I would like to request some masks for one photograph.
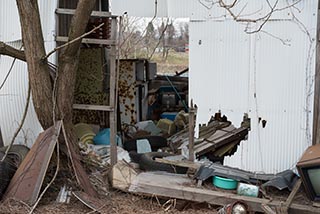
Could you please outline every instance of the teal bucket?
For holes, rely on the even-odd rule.
[[[110,145],[110,129],[108,128],[101,130],[94,138],[93,140],[95,145]],[[116,136],[116,141],[117,145],[121,146],[122,145],[121,138],[118,136]]]
[[[219,188],[230,190],[236,189],[237,187],[238,181],[237,181],[233,179],[225,178],[218,176],[214,176],[213,178],[213,182],[214,186],[218,187]]]

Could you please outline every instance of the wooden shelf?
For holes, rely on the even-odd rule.
[[[105,45],[116,45],[116,41],[114,40],[97,39],[83,38],[82,41],[82,43],[92,44]],[[68,37],[57,36],[56,39],[57,42],[68,42]]]
[[[106,111],[111,112],[114,110],[113,107],[109,106],[99,105],[95,105],[79,104],[73,104],[73,109],[88,110]]]
[[[115,18],[116,16],[111,15],[111,13],[110,12],[102,11],[93,11],[91,15],[91,16],[96,17],[108,17]],[[58,14],[71,15],[73,15],[75,12],[75,10],[73,9],[57,8],[55,12]]]

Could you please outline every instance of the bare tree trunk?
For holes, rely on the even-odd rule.
[[[58,118],[63,120],[68,123],[72,123],[72,109],[73,101],[76,76],[76,72],[78,68],[79,60],[79,54],[80,50],[81,40],[80,40],[62,49],[59,53],[58,61],[59,63],[58,73],[57,92],[57,102],[59,113]],[[95,0],[80,0],[77,6],[77,8],[72,20],[69,32],[69,41],[74,39],[80,36],[85,33],[86,27],[92,11],[95,5]]]
[[[39,120],[44,129],[45,129],[51,126],[53,122],[51,117],[52,113],[52,84],[50,78],[49,72],[49,68],[46,60],[42,60],[42,57],[45,56],[45,51],[44,42],[41,25],[38,4],[36,0],[17,0],[16,2],[17,4],[20,18],[22,34],[22,38],[25,52],[29,75],[29,79],[31,86],[33,102],[35,110],[37,114]]]

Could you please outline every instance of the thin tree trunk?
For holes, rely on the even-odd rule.
[[[79,60],[79,54],[80,50],[81,40],[80,40],[62,49],[59,53],[58,61],[59,63],[58,73],[57,92],[57,103],[59,111],[58,119],[63,119],[66,123],[72,123],[72,109],[76,76],[76,72],[78,68]],[[90,18],[90,15],[95,5],[95,0],[80,0],[77,6],[77,8],[72,20],[69,32],[69,41],[74,39],[80,36],[85,33],[86,27],[88,22]]]
[[[29,75],[29,79],[31,86],[32,95],[34,107],[41,125],[45,129],[49,127],[53,124],[52,117],[52,84],[50,78],[49,72],[49,68],[46,60],[42,60],[42,57],[45,56],[45,51],[44,42],[41,25],[38,4],[36,0],[18,0],[16,1],[20,18],[23,42]]]

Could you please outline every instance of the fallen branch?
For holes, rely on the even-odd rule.
[[[98,29],[104,25],[104,23],[103,23],[98,26],[94,28],[90,31],[70,41],[66,43],[65,44],[55,48],[51,51],[45,56],[41,59],[44,60],[46,59],[55,52],[74,43],[89,35],[93,32]]]
[[[23,61],[27,61],[26,60],[25,52],[12,47],[13,46],[8,45],[3,42],[0,42],[0,55],[6,55]]]

